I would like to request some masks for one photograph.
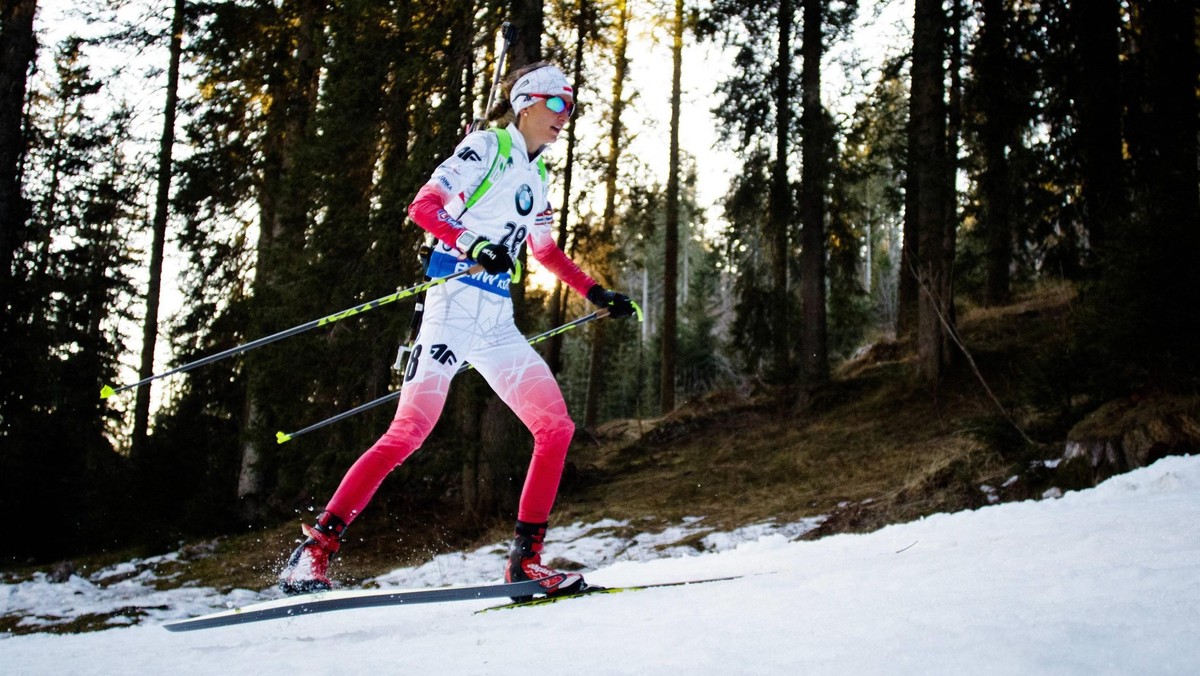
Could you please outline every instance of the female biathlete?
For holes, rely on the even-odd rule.
[[[559,68],[544,62],[524,67],[507,79],[507,95],[490,117],[515,118],[507,126],[469,134],[431,176],[409,207],[409,217],[439,240],[430,258],[428,275],[437,279],[478,264],[485,270],[429,289],[422,323],[405,375],[396,415],[386,433],[354,463],[314,525],[301,527],[307,538],[293,553],[278,578],[281,589],[290,595],[331,589],[327,566],[349,524],[358,517],[389,472],[406,460],[427,438],[441,414],[453,376],[463,362],[469,362],[530,430],[534,440],[532,458],[520,498],[514,540],[505,572],[506,581],[545,580],[546,594],[575,592],[584,586],[582,574],[558,574],[540,562],[545,534],[574,427],[552,372],[515,326],[509,288],[511,271],[523,245],[563,282],[618,318],[636,311],[628,296],[605,289],[568,259],[552,239],[552,212],[541,154],[560,134],[574,111],[574,91]]]

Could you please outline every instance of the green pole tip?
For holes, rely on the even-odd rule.
[[[277,444],[283,444],[292,439],[291,436],[281,431],[278,431],[276,436],[277,438]]]
[[[106,385],[101,388],[100,397],[102,399],[107,399],[115,394],[115,390],[109,385]]]

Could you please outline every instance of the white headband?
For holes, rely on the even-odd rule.
[[[543,94],[551,96],[562,95],[574,98],[574,92],[564,74],[556,66],[548,65],[531,71],[518,79],[511,89],[509,98],[515,112],[519,114],[523,109],[535,104],[539,99],[530,95]]]

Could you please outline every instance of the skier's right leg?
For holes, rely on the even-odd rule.
[[[327,571],[329,561],[338,550],[343,531],[363,510],[388,474],[415,452],[431,432],[443,409],[451,381],[459,365],[452,360],[433,357],[434,352],[443,357],[451,347],[434,325],[423,331],[410,360],[396,414],[386,433],[352,465],[315,525],[302,527],[306,538],[293,553],[279,576],[279,586],[285,593],[294,594],[328,590],[331,586]]]
[[[444,369],[424,369],[427,373],[426,377],[418,377],[404,383],[396,414],[387,431],[352,465],[326,507],[328,511],[341,515],[350,523],[359,516],[386,476],[415,452],[429,435],[443,410],[454,371]]]

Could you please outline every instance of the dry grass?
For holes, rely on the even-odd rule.
[[[837,369],[832,384],[814,394],[801,409],[779,406],[769,392],[743,398],[727,394],[688,404],[636,439],[627,434],[600,434],[603,442],[574,451],[581,478],[568,486],[559,504],[559,518],[589,520],[606,516],[638,520],[648,515],[669,522],[685,516],[703,516],[713,525],[731,527],[768,519],[788,520],[823,515],[830,517],[815,535],[867,530],[937,512],[978,507],[988,503],[980,484],[997,485],[1023,470],[1029,459],[1058,455],[1058,445],[1031,447],[1008,438],[1015,432],[973,374],[961,368],[932,391],[912,380],[911,348],[901,342],[876,345],[862,357]],[[990,385],[1003,400],[1012,396],[1021,358],[1030,347],[1062,335],[1073,292],[1069,287],[1047,286],[1002,308],[971,308],[961,312],[960,329]],[[1027,497],[1039,488],[1028,481],[1009,497]]]

